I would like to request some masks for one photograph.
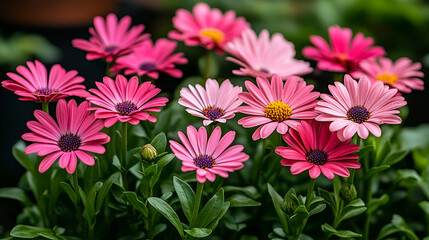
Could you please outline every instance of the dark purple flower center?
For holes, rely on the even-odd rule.
[[[195,166],[196,166],[202,169],[206,169],[211,168],[215,165],[215,161],[212,157],[205,154],[204,155],[200,155],[195,158],[194,157],[194,162]]]
[[[326,163],[328,158],[328,156],[325,152],[318,150],[312,150],[306,154],[306,158],[308,162],[309,162],[316,165],[322,165]]]
[[[127,116],[128,115],[133,111],[137,110],[137,107],[130,101],[125,101],[121,103],[119,103],[115,106],[117,107],[115,107],[119,114],[119,115],[123,116]]]
[[[35,94],[40,95],[49,95],[53,92],[57,92],[58,91],[53,91],[53,90],[46,88],[42,88],[44,89],[39,89],[35,91]]]
[[[74,134],[70,133],[69,133],[62,136],[61,137],[58,141],[57,144],[62,151],[65,152],[69,152],[77,150],[80,146],[82,142],[80,138]]]
[[[215,107],[210,107],[212,106],[204,108],[202,112],[204,116],[206,116],[208,119],[213,120],[217,119],[223,116],[225,113],[221,108]]]
[[[112,45],[105,47],[104,51],[107,53],[112,53],[118,48],[116,46]]]
[[[353,107],[347,112],[347,115],[348,119],[352,121],[360,124],[368,120],[370,116],[368,109],[361,105],[357,105]]]
[[[149,62],[144,63],[140,64],[139,69],[140,67],[140,70],[148,71],[152,71],[157,69],[157,65],[155,63]]]

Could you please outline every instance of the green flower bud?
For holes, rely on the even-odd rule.
[[[357,198],[357,192],[355,186],[352,184],[344,183],[346,184],[342,184],[340,191],[340,194],[342,198],[346,201],[351,201]]]
[[[157,151],[151,144],[147,144],[143,146],[140,151],[140,154],[143,160],[150,161],[151,161],[157,157]]]
[[[288,196],[287,195],[284,199],[283,204],[282,202],[281,208],[283,211],[284,212],[289,215],[293,214],[295,210],[298,206],[298,205],[295,200]]]

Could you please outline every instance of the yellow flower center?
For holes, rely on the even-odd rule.
[[[398,81],[398,76],[396,74],[382,73],[383,74],[378,74],[376,77],[377,80],[384,82],[390,85],[392,85],[396,82]]]
[[[201,30],[200,35],[202,37],[204,37],[211,38],[214,42],[219,43],[223,41],[224,40],[224,36],[223,32],[219,31],[218,29],[210,28],[205,28]]]
[[[266,107],[264,111],[265,115],[265,117],[272,119],[274,121],[279,122],[283,122],[283,121],[288,119],[292,112],[292,110],[286,103],[279,101],[276,101],[269,103]]]
[[[340,61],[341,62],[345,62],[347,57],[347,55],[345,54],[338,54],[338,56],[337,56]]]

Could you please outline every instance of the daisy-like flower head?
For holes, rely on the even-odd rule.
[[[400,124],[402,120],[399,116],[395,115],[400,111],[396,109],[407,104],[402,96],[396,95],[398,89],[390,88],[379,81],[371,83],[366,76],[362,77],[359,81],[359,83],[348,75],[344,76],[344,84],[339,82],[335,82],[335,86],[330,84],[329,89],[332,95],[325,94],[321,94],[322,100],[318,102],[318,106],[315,109],[321,113],[315,119],[319,121],[326,121],[330,122],[330,131],[335,132],[337,131],[338,137],[342,142],[352,138],[357,131],[360,138],[366,139],[370,132],[378,138],[381,134],[381,128],[376,124]]]
[[[317,64],[318,69],[335,72],[348,72],[350,73],[356,70],[359,65],[360,61],[367,59],[372,59],[385,54],[384,48],[377,46],[372,46],[374,40],[368,36],[366,39],[362,33],[358,32],[352,40],[352,31],[348,28],[341,28],[338,26],[333,26],[329,28],[329,34],[331,46],[320,36],[310,36],[310,40],[316,47],[305,47],[302,52],[305,57],[319,62]]]
[[[90,94],[85,89],[86,87],[81,83],[84,81],[84,77],[77,76],[78,72],[73,70],[67,72],[64,68],[57,64],[51,68],[48,76],[46,67],[40,62],[36,60],[34,63],[29,61],[27,63],[27,67],[23,66],[18,66],[16,70],[20,75],[10,72],[6,75],[11,79],[2,81],[2,86],[7,89],[12,91],[19,96],[19,100],[25,101],[48,102],[58,101],[60,99],[71,96],[85,97]]]
[[[199,117],[204,118],[203,123],[206,126],[214,122],[218,122],[225,123],[227,119],[230,119],[234,117],[238,107],[242,104],[242,101],[238,99],[238,94],[242,92],[242,88],[237,86],[234,87],[229,80],[224,80],[220,87],[217,81],[213,79],[207,79],[205,90],[201,85],[197,84],[196,86],[188,85],[189,88],[182,88],[180,92],[181,97],[178,102],[183,106],[187,107],[186,111],[192,115]]]
[[[182,77],[182,71],[175,68],[175,64],[185,64],[189,61],[183,57],[183,53],[172,54],[177,45],[177,42],[164,39],[158,39],[153,46],[152,40],[146,40],[137,46],[131,54],[118,58],[114,66],[114,71],[118,71],[124,69],[124,73],[127,75],[137,73],[139,76],[146,75],[157,80],[160,72],[164,72],[174,77],[178,78]]]
[[[267,30],[263,29],[258,38],[254,30],[248,29],[242,32],[242,38],[237,38],[226,45],[225,51],[237,58],[227,57],[226,59],[235,63],[243,67],[238,70],[233,70],[233,73],[237,75],[254,76],[252,77],[263,76],[269,78],[274,74],[278,75],[284,80],[288,77],[294,75],[303,75],[311,72],[312,70],[310,63],[294,59],[295,53],[294,45],[290,42],[284,39],[283,35],[279,33],[274,33],[271,39]]]
[[[274,74],[270,82],[264,77],[257,77],[257,87],[250,81],[244,82],[249,93],[240,93],[239,98],[249,106],[239,106],[238,111],[242,113],[252,115],[240,119],[238,123],[247,128],[253,127],[261,125],[252,135],[252,140],[257,140],[261,138],[266,139],[275,129],[279,134],[284,134],[288,131],[288,127],[294,128],[299,124],[298,120],[305,119],[314,119],[317,115],[313,108],[317,105],[318,92],[311,92],[314,87],[313,85],[307,85],[301,78],[294,76],[288,78],[284,84],[282,80],[278,75]]]
[[[304,120],[296,129],[292,129],[288,134],[283,135],[283,138],[290,147],[286,147],[280,146],[275,149],[275,152],[284,158],[280,163],[284,166],[291,166],[290,170],[293,176],[309,169],[309,174],[312,179],[317,178],[322,173],[329,179],[333,179],[335,174],[344,177],[349,177],[350,174],[348,168],[352,168],[356,169],[360,168],[360,164],[352,159],[358,159],[358,155],[352,153],[360,149],[359,145],[350,144],[351,139],[342,143],[335,133],[329,131],[329,123],[324,123],[320,124],[316,121],[312,120]]]
[[[422,79],[418,79],[424,76],[423,72],[419,71],[421,68],[421,63],[414,63],[408,58],[402,57],[392,64],[392,60],[387,58],[382,57],[377,60],[368,60],[360,62],[360,71],[356,71],[351,75],[355,78],[360,78],[363,76],[367,76],[371,82],[380,81],[392,87],[397,89],[402,92],[410,93],[412,89],[419,90],[424,90],[424,83]]]
[[[89,106],[89,102],[85,101],[78,106],[74,100],[71,100],[67,103],[63,98],[57,103],[56,112],[57,122],[48,114],[40,110],[35,110],[34,115],[38,121],[28,121],[27,126],[33,132],[25,133],[22,137],[25,141],[36,142],[26,147],[24,151],[26,154],[38,152],[39,156],[46,156],[41,162],[38,169],[42,173],[49,169],[55,161],[59,158],[59,166],[66,169],[69,174],[73,174],[76,168],[78,158],[85,164],[90,166],[94,165],[94,158],[89,152],[102,154],[106,151],[102,145],[110,141],[110,137],[106,133],[99,132],[103,127],[103,121],[95,119],[94,114],[90,114]]]
[[[197,179],[200,183],[204,183],[207,179],[212,182],[215,180],[216,175],[226,178],[228,177],[228,173],[242,168],[244,161],[248,160],[249,156],[243,152],[244,147],[241,145],[236,145],[229,147],[235,138],[235,131],[230,131],[221,138],[222,133],[220,127],[218,126],[214,129],[210,137],[208,138],[206,129],[204,127],[200,127],[198,131],[192,126],[187,126],[187,136],[183,133],[179,131],[178,134],[183,146],[174,140],[170,140],[170,146],[176,157],[182,161],[182,166],[181,170],[184,172],[191,171],[196,171],[196,175]]]
[[[134,125],[138,124],[142,120],[148,120],[152,122],[156,122],[156,117],[146,112],[159,112],[161,107],[166,105],[169,99],[162,97],[154,98],[161,90],[154,85],[149,81],[145,82],[140,85],[136,76],[132,77],[129,82],[123,75],[117,75],[115,81],[108,77],[103,77],[103,83],[99,82],[95,82],[98,88],[88,90],[94,94],[86,98],[93,104],[98,106],[92,107],[91,110],[95,110],[95,117],[101,119],[105,119],[105,127],[109,128],[118,121],[123,122],[128,122]]]
[[[108,63],[118,57],[132,52],[132,48],[149,37],[149,34],[142,34],[144,27],[142,24],[134,26],[130,28],[132,20],[130,16],[125,16],[118,21],[117,15],[111,13],[107,15],[106,20],[99,16],[95,17],[93,22],[95,26],[89,29],[91,36],[89,41],[82,39],[76,39],[72,40],[72,45],[79,49],[89,52],[86,56],[87,60],[92,60],[101,58],[105,58]]]
[[[206,3],[197,3],[193,9],[193,16],[189,11],[182,9],[177,10],[176,15],[173,19],[173,25],[178,31],[174,30],[169,33],[169,37],[173,39],[184,41],[185,44],[189,46],[195,46],[200,45],[208,49],[215,49],[218,53],[223,53],[223,49],[226,43],[237,37],[241,37],[241,32],[249,27],[249,25],[243,17],[235,18],[235,11],[228,11],[223,15],[219,9],[211,9]]]

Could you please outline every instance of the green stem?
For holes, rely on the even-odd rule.
[[[107,77],[111,77],[111,74],[110,69],[113,64],[113,60],[112,62],[106,62],[106,69],[105,74]]]
[[[316,181],[316,179],[311,179],[307,190],[307,194],[306,198],[305,203],[307,210],[311,207],[310,206],[312,200],[313,192]]]
[[[372,199],[373,184],[374,180],[374,176],[368,180],[366,203],[367,207],[368,205]],[[370,228],[370,224],[371,216],[373,214],[366,212],[367,213],[365,223],[364,235],[364,239],[367,240],[369,239]]]
[[[81,202],[80,198],[81,199],[79,191],[78,174],[78,173],[76,170],[73,175],[72,173],[72,177],[73,181],[72,184],[76,194],[76,212],[78,220],[79,223],[82,230],[83,235],[85,235],[86,230],[83,217],[82,215]]]
[[[204,183],[197,182],[197,187],[196,194],[194,204],[191,221],[190,225],[190,229],[191,229],[196,226],[195,225],[198,217],[198,214],[199,210],[202,194],[204,186]]]
[[[49,102],[42,102],[42,110],[48,114],[49,114]]]
[[[204,73],[203,78],[204,83],[210,76],[211,65],[212,65],[213,52],[211,49],[209,52],[208,50],[206,57]]]
[[[127,172],[128,170],[126,165],[127,147],[127,122],[123,122],[122,125],[122,133],[121,131],[122,139],[122,148],[121,155],[122,153],[121,160],[121,166],[124,184],[125,189],[128,189]]]
[[[353,185],[354,184],[354,180],[356,169],[350,169],[350,176],[347,180],[348,182],[349,183]],[[361,144],[361,139],[358,135],[357,137],[356,143],[360,148]],[[360,158],[358,158],[357,160],[359,163]]]

